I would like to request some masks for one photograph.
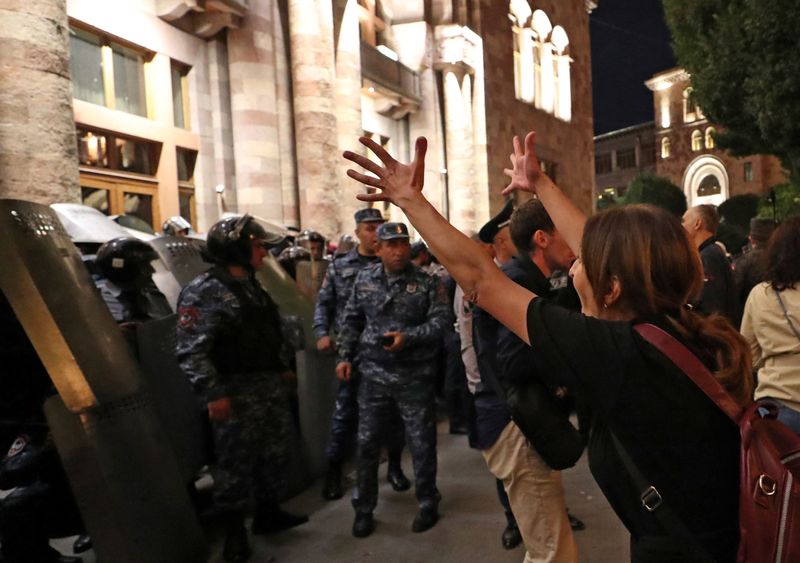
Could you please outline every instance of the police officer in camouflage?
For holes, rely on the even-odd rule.
[[[342,319],[336,376],[345,381],[351,378],[355,368],[359,371],[358,483],[353,495],[353,503],[356,513],[352,531],[355,537],[366,537],[374,531],[373,511],[377,504],[377,473],[379,460],[381,431],[386,425],[387,411],[396,405],[402,417],[413,461],[416,494],[420,510],[412,525],[413,532],[422,532],[434,526],[438,520],[438,505],[441,497],[436,487],[436,424],[434,390],[437,347],[448,323],[452,323],[446,295],[439,279],[424,273],[410,263],[410,247],[407,227],[401,223],[385,223],[379,227],[377,254],[382,262],[363,269],[357,276]]]
[[[269,246],[280,242],[281,237],[269,234],[249,215],[222,219],[210,229],[207,238],[207,251],[216,266],[199,276],[183,289],[178,302],[177,356],[211,422],[215,462],[211,469],[214,485],[213,497],[216,506],[227,517],[227,534],[223,556],[228,562],[245,561],[251,554],[243,516],[252,496],[257,501],[252,533],[260,534],[296,526],[307,521],[307,517],[288,514],[278,507],[277,497],[284,484],[283,470],[289,454],[289,441],[293,431],[286,385],[294,376],[281,358],[282,341],[281,322],[277,306],[255,279],[254,274],[268,253]]]
[[[317,347],[320,352],[333,353],[336,348],[334,338],[341,328],[342,316],[358,272],[370,265],[381,262],[375,253],[377,245],[377,229],[385,221],[379,209],[367,208],[355,212],[356,232],[359,245],[341,257],[335,259],[328,269],[317,299],[314,315],[314,329],[317,339]],[[342,463],[356,432],[358,424],[358,376],[354,373],[349,380],[340,382],[331,423],[330,433],[325,453],[329,464],[322,493],[323,499],[334,500],[342,497]],[[410,489],[410,483],[401,469],[401,455],[405,442],[403,425],[398,413],[394,412],[387,430],[388,462],[387,478],[396,492]]]

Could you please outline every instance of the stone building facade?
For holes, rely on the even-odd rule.
[[[708,121],[701,109],[693,99],[689,73],[679,68],[659,73],[645,83],[654,93],[656,154],[656,174],[669,178],[674,184],[683,188],[689,206],[708,203],[717,205],[729,197],[745,193],[761,193],[772,186],[787,181],[778,159],[771,156],[759,155],[737,158],[716,147],[714,136],[717,127]]]
[[[630,182],[638,176],[648,173],[656,173],[655,127],[652,121],[599,135],[594,138],[595,146],[595,193],[598,198],[603,196],[618,197],[624,195]]]
[[[344,176],[343,149],[363,151],[356,137],[367,134],[403,161],[412,157],[414,139],[421,134],[429,138],[425,191],[435,206],[462,230],[476,230],[500,205],[512,136],[537,129],[540,159],[562,187],[584,210],[591,211],[594,179],[588,14],[595,4],[584,0],[195,0],[67,0],[74,106],[82,201],[109,214],[130,213],[155,226],[171,215],[183,214],[202,232],[226,210],[252,213],[276,224],[319,230],[329,237],[350,231],[360,186]],[[385,207],[393,219],[403,220],[400,211]]]

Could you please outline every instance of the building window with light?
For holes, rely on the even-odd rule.
[[[197,151],[180,147],[176,147],[176,154],[178,174],[179,198],[179,204],[180,216],[187,220],[196,230],[197,224],[195,194],[194,171],[198,153]]]
[[[670,157],[671,149],[671,145],[670,141],[668,137],[664,137],[661,142],[661,155],[662,159],[666,159]]]
[[[705,132],[705,145],[706,149],[711,149],[715,148],[715,140],[714,136],[716,132],[713,127],[708,127]]]
[[[509,4],[509,17],[512,23],[512,29],[514,49],[514,62],[515,92],[516,98],[532,105],[565,121],[570,121],[572,116],[571,69],[572,60],[569,51],[569,37],[562,26],[553,26],[547,15],[541,10],[532,11],[526,0],[511,0]]]
[[[691,145],[692,151],[700,151],[703,147],[703,135],[700,131],[696,130],[691,134]]]
[[[753,180],[753,172],[752,163],[750,162],[745,162],[743,168],[744,166],[744,181],[747,182],[752,182]]]
[[[694,97],[693,90],[690,86],[683,91],[683,103],[684,123],[694,122],[697,118],[697,106]]]
[[[146,99],[145,76],[144,67],[149,55],[81,29],[70,29],[70,63],[73,82],[73,94],[75,98],[106,107],[144,117],[148,116]]]

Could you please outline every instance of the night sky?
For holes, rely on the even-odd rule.
[[[595,135],[653,120],[653,104],[652,93],[643,82],[659,72],[676,66],[670,43],[670,35],[663,18],[663,11],[660,0],[598,0],[598,8],[593,11],[590,18],[593,82],[593,94]]]

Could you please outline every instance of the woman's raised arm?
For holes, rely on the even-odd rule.
[[[348,176],[370,187],[378,188],[381,192],[370,194],[358,194],[358,199],[365,201],[389,201],[400,207],[431,248],[438,259],[463,289],[466,297],[488,312],[525,341],[529,342],[527,327],[527,308],[533,294],[510,280],[500,271],[477,244],[451,225],[435,209],[422,194],[424,182],[424,162],[427,149],[427,140],[423,137],[417,138],[414,161],[408,165],[398,162],[379,145],[369,138],[361,137],[360,142],[375,153],[382,162],[382,166],[361,155],[346,150],[343,156],[375,176],[368,175],[351,169],[347,171]]]

